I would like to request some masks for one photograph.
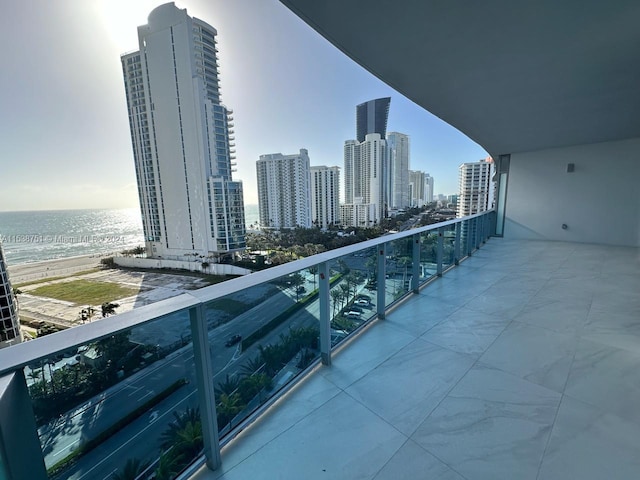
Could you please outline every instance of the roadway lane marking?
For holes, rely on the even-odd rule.
[[[103,479],[103,480],[107,480],[111,479],[115,472],[116,473],[118,470],[118,468],[116,468],[106,476]]]
[[[80,439],[76,439],[76,440],[67,445],[61,449],[57,452],[51,455],[55,456],[54,457],[62,453],[67,449],[72,447],[72,446],[80,441]]]
[[[153,395],[154,391],[152,390],[150,391],[146,394],[141,397],[137,400],[139,402],[145,398],[151,395]]]
[[[110,454],[105,457],[105,458],[98,462],[90,469],[84,474],[77,479],[79,480],[85,477],[96,468],[118,452],[135,439],[142,434],[152,426],[148,425],[135,435],[125,442]],[[171,407],[163,414],[158,417],[158,419],[162,418],[170,413],[172,413],[173,409],[183,402],[187,400],[190,396],[196,393],[196,389],[190,393],[181,400]]]
[[[134,395],[140,390],[144,387],[135,387],[130,386],[129,388],[133,388],[133,390],[128,396],[130,397]]]

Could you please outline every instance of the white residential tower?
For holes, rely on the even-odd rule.
[[[257,175],[260,225],[264,228],[292,228],[299,227],[310,228],[312,224],[311,213],[311,183],[310,162],[307,149],[300,149],[299,154],[284,155],[280,153],[261,155],[256,164]]]
[[[121,57],[147,254],[152,257],[175,258],[196,254],[214,259],[223,254],[243,249],[245,245],[245,227],[242,182],[232,181],[233,139],[232,111],[221,104],[215,28],[196,18],[189,17],[186,11],[170,3],[155,8],[149,15],[147,24],[138,27],[139,50]]]
[[[340,169],[336,166],[331,167],[323,166],[313,166],[311,169],[311,206],[312,224],[322,229],[326,229],[331,225],[338,225],[340,221],[339,188]]]
[[[492,180],[494,169],[494,164],[492,159],[489,157],[476,162],[472,162],[464,163],[459,166],[459,192],[457,210],[457,216],[461,217],[485,211],[492,207],[494,191],[494,184]]]

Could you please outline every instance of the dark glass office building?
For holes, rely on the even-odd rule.
[[[356,110],[356,118],[357,142],[364,142],[366,134],[379,133],[382,139],[385,139],[391,97],[386,97],[373,100],[357,105]]]

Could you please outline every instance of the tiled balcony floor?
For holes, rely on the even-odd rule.
[[[215,473],[202,469],[193,479],[275,479],[492,479],[628,479],[640,477],[640,265],[638,249],[551,242],[518,242],[492,238],[479,252],[391,312],[335,357],[331,367],[322,367],[222,451],[223,467]]]

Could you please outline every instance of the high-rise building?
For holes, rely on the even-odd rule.
[[[22,338],[19,321],[17,303],[11,284],[5,262],[2,244],[0,244],[0,349],[21,342]]]
[[[336,225],[341,222],[339,200],[339,185],[340,169],[336,166],[331,167],[323,166],[315,166],[311,168],[311,208],[312,224],[326,230],[330,224]]]
[[[364,142],[366,135],[376,133],[380,134],[383,141],[386,136],[387,123],[391,97],[386,97],[365,102],[356,106],[356,138],[358,142]]]
[[[434,179],[427,173],[426,172],[424,177],[425,187],[425,191],[424,198],[426,203],[430,203],[433,202],[434,198]]]
[[[421,207],[429,203],[433,202],[433,196],[434,180],[429,174],[421,171],[409,171],[410,206]]]
[[[366,227],[379,223],[381,219],[386,217],[388,210],[386,182],[387,162],[387,150],[386,141],[382,139],[379,133],[367,134],[363,142],[347,140],[344,147],[345,191],[345,207],[341,216],[343,225]],[[361,205],[357,209],[352,205]]]
[[[232,180],[234,153],[232,112],[221,103],[215,28],[196,18],[189,17],[186,11],[169,2],[156,8],[149,15],[147,24],[138,27],[139,50],[121,57],[147,254],[152,257],[181,258],[187,252],[214,257],[245,248],[245,227],[242,183]]]
[[[258,189],[260,225],[264,228],[290,228],[301,227],[310,228],[312,224],[311,209],[311,175],[309,155],[307,149],[300,149],[299,154],[285,155],[280,153],[261,155],[256,164]]]
[[[398,132],[389,132],[386,138],[388,149],[388,192],[389,190],[388,201],[389,207],[393,209],[402,209],[410,206],[409,185],[409,173],[410,145],[409,136]]]
[[[476,162],[472,162],[464,163],[459,166],[459,192],[457,208],[457,216],[461,217],[485,211],[492,207],[494,190],[492,178],[494,170],[494,164],[492,159],[489,157]]]
[[[344,147],[345,201],[340,213],[342,224],[349,226],[370,226],[379,223],[381,219],[386,217],[389,209],[391,180],[389,165],[389,155],[386,139],[386,131],[390,101],[390,97],[386,97],[362,103],[356,106],[356,140],[346,140]]]

